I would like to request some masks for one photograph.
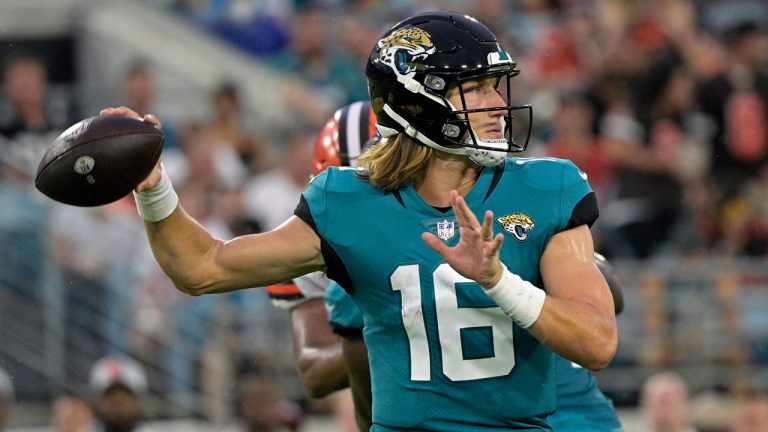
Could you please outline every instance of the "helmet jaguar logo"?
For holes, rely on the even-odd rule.
[[[535,228],[535,223],[531,217],[523,213],[513,213],[497,218],[497,222],[501,225],[504,230],[510,233],[519,241],[523,241],[527,239],[530,232]]]
[[[431,36],[424,30],[417,28],[404,28],[394,32],[384,39],[380,40],[378,44],[380,49],[379,56],[380,61],[388,65],[401,74],[405,74],[424,69],[425,65],[416,61],[422,59],[435,52],[435,48],[431,40]]]

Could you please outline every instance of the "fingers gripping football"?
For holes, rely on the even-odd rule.
[[[122,106],[120,107],[113,107],[102,109],[99,114],[102,116],[112,116],[133,117],[142,118],[143,121],[152,125],[159,130],[162,130],[162,125],[159,119],[155,116],[151,114],[146,114],[142,117],[135,111],[127,107]],[[142,182],[137,185],[135,189],[138,193],[152,188],[161,180],[161,168],[162,170],[161,160],[158,160],[154,167],[147,177]]]

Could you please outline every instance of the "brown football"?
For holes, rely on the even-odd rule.
[[[134,117],[96,116],[78,122],[59,135],[40,161],[34,183],[38,190],[53,200],[70,205],[89,207],[107,204],[122,198],[146,178],[160,157],[164,139],[163,132],[151,124]]]

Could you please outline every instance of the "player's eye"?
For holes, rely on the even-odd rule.
[[[466,95],[473,94],[481,94],[482,90],[482,88],[478,85],[474,84],[463,87],[463,90]]]

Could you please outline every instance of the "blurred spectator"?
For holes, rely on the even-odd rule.
[[[303,412],[299,406],[283,397],[277,381],[271,378],[273,374],[267,373],[263,368],[257,367],[255,361],[241,361],[235,382],[237,383],[236,412],[243,425],[239,430],[243,432],[297,432],[303,422]]]
[[[605,115],[602,121],[602,131],[616,165],[615,177],[616,199],[604,208],[602,225],[611,227],[613,237],[621,240],[611,242],[606,254],[640,258],[647,258],[658,252],[669,238],[681,215],[680,205],[683,191],[680,167],[682,148],[693,135],[689,129],[694,123],[689,121],[695,80],[677,52],[665,50],[648,68],[648,72],[636,79],[638,84],[632,109],[628,111],[615,107]]]
[[[258,221],[262,228],[266,230],[274,229],[292,215],[298,198],[306,188],[310,177],[312,165],[314,134],[296,133],[289,140],[280,161],[279,165],[271,170],[254,177],[245,184],[243,189],[244,205],[250,217]]]
[[[15,174],[30,179],[34,177],[39,160],[54,138],[71,123],[69,107],[59,99],[51,98],[52,93],[49,88],[48,75],[46,66],[40,58],[32,55],[20,55],[9,59],[4,68],[4,99],[0,105],[0,139],[0,145],[3,150],[1,159],[5,164],[7,169],[16,170]]]
[[[149,64],[145,61],[141,59],[137,59],[130,64],[124,77],[121,90],[123,99],[122,104],[136,111],[141,115],[150,113],[162,117],[162,114],[157,112],[155,102],[157,93],[155,76]],[[169,119],[164,118],[162,125],[162,130],[164,134],[164,152],[177,146],[176,138],[174,130]]]
[[[691,402],[693,422],[696,429],[702,432],[727,432],[733,412],[734,399],[729,393],[722,390],[707,390],[697,394],[691,398]]]
[[[670,240],[683,256],[702,256],[711,254],[719,236],[718,221],[718,187],[711,179],[707,178],[687,183],[685,188],[681,208],[680,221],[670,235]]]
[[[214,167],[222,180],[230,187],[237,186],[246,175],[250,175],[270,166],[270,157],[268,149],[262,138],[247,128],[247,121],[243,112],[238,88],[233,83],[223,83],[214,90],[211,100],[212,113],[210,124],[204,124],[201,133],[204,141],[210,146],[216,157],[213,159]]]
[[[55,398],[52,409],[52,428],[53,432],[92,432],[95,427],[95,423],[92,410],[90,405],[86,399],[79,395],[74,393],[67,393]]]
[[[7,420],[9,417],[10,404],[14,402],[14,389],[10,378],[6,372],[0,367],[0,432],[4,431]]]
[[[702,6],[702,18],[703,26],[709,31],[716,34],[723,34],[729,29],[740,23],[765,23],[768,19],[768,8],[765,2],[761,0],[706,0]]]
[[[590,185],[595,191],[599,202],[603,203],[607,198],[608,189],[611,184],[613,172],[613,162],[605,143],[595,135],[593,128],[595,115],[593,107],[585,94],[577,92],[564,92],[560,98],[560,102],[553,118],[553,135],[547,146],[547,152],[550,156],[569,159],[589,176]]]
[[[93,397],[93,407],[100,426],[104,431],[125,432],[148,430],[142,423],[145,415],[144,403],[142,399],[146,396],[147,386],[147,377],[143,367],[135,361],[125,357],[106,357],[97,361],[91,369],[89,382]]]
[[[587,8],[569,8],[559,14],[560,19],[542,27],[539,31],[532,50],[526,58],[531,68],[530,72],[534,75],[539,83],[552,91],[573,90],[584,86],[602,64],[605,51],[602,39],[597,28],[598,24]]]
[[[741,396],[737,396],[733,413],[730,423],[729,432],[763,432],[768,431],[768,396],[757,392],[753,392]]]
[[[511,28],[516,53],[536,46],[542,39],[547,30],[551,28],[557,17],[557,13],[556,2],[549,0],[519,0],[517,9],[511,18],[512,22]],[[493,22],[498,25],[497,17]],[[504,31],[502,28],[498,31]]]
[[[685,381],[676,373],[669,371],[656,373],[648,378],[641,389],[640,404],[641,414],[645,423],[646,430],[650,432],[695,432],[692,423],[688,387]]]
[[[381,32],[379,27],[384,27],[383,23],[375,23],[369,15],[361,14],[359,10],[349,10],[341,11],[341,16],[335,18],[340,22],[338,26],[338,37],[340,42],[336,51],[336,55],[346,56],[353,65],[358,67],[359,72],[362,76],[366,62],[370,53],[370,48],[375,45]],[[360,94],[359,90],[355,94]],[[366,95],[362,95],[364,99]]]
[[[149,113],[154,113],[153,108],[156,91],[156,86],[155,79],[147,63],[142,60],[135,60],[128,68],[122,84],[122,94],[124,98],[123,104],[142,115]]]
[[[746,22],[736,23],[723,34],[727,56],[723,62],[720,72],[706,80],[699,86],[698,97],[702,110],[713,118],[716,124],[716,130],[711,143],[712,159],[712,172],[715,182],[721,187],[725,200],[733,197],[750,177],[755,175],[768,160],[768,71],[765,67],[768,56],[768,36],[762,23]]]
[[[729,256],[752,256],[759,257],[768,255],[768,209],[766,205],[766,196],[768,192],[768,164],[759,170],[755,175],[745,181],[738,193],[726,200],[719,208],[718,223],[720,238],[716,251]]]
[[[244,424],[243,432],[285,432],[298,429],[289,428],[283,417],[280,394],[276,382],[264,376],[249,376],[238,379],[239,395],[238,405],[240,416]]]
[[[333,52],[331,48],[335,46],[333,35],[329,31],[332,27],[328,10],[318,5],[309,4],[299,8],[292,18],[290,44],[286,49],[267,59],[270,65],[281,71],[288,71],[295,74],[300,81],[321,94],[325,103],[331,106],[340,106],[358,100],[367,98],[367,85],[362,72],[362,66],[358,60],[350,59],[345,53]]]
[[[288,43],[289,33],[286,18],[292,10],[291,2],[279,1],[216,0],[207,2],[206,7],[199,10],[197,19],[216,34],[231,42],[245,51],[258,56],[270,55],[282,49]]]

